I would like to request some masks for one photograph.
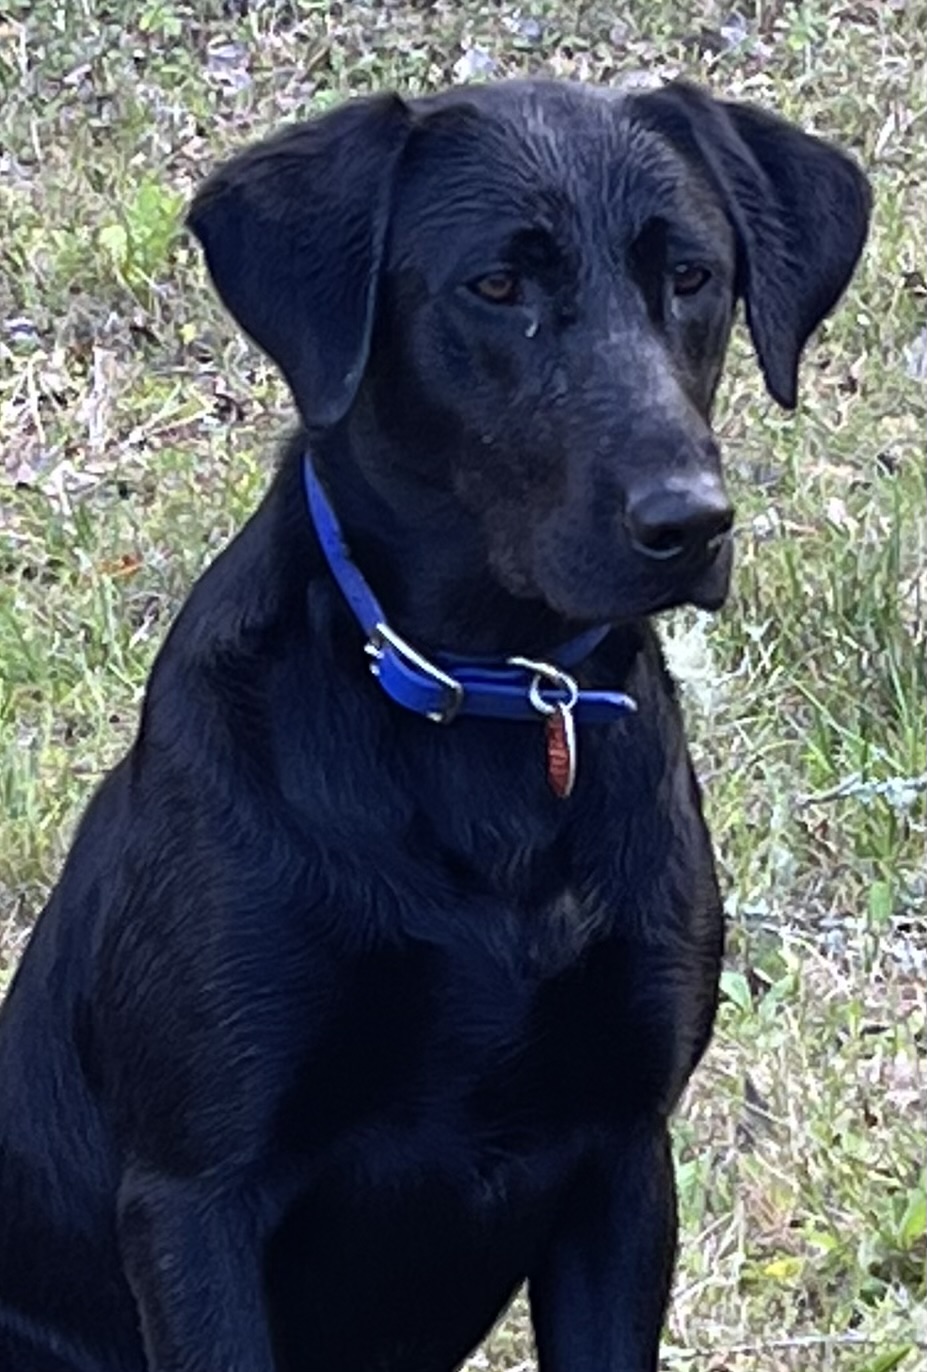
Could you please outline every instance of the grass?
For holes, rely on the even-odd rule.
[[[924,1078],[926,955],[924,649],[927,553],[922,532],[925,344],[923,254],[926,10],[923,0],[769,3],[611,3],[229,3],[9,0],[0,19],[0,539],[0,983],[8,978],[91,788],[130,741],[149,663],[193,578],[259,500],[289,410],[280,383],[219,312],[190,243],[176,232],[179,207],[216,157],[275,125],[367,88],[431,89],[463,73],[536,71],[612,82],[642,68],[662,76],[685,72],[728,94],[762,101],[853,148],[873,175],[877,211],[867,258],[844,305],[807,351],[800,413],[783,417],[766,397],[744,337],[737,340],[718,416],[740,515],[735,600],[717,619],[679,613],[664,625],[671,661],[685,683],[693,741],[722,865],[732,932],[718,1035],[675,1126],[684,1243],[666,1342],[665,1369],[870,1372],[920,1365],[927,1342],[925,1302]],[[511,1372],[533,1365],[524,1310],[519,1305],[471,1366]]]

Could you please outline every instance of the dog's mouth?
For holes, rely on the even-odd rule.
[[[569,589],[558,576],[557,590],[548,589],[544,597],[550,609],[575,623],[611,623],[616,625],[688,605],[711,612],[719,610],[727,599],[733,560],[733,538],[730,530],[718,534],[696,551],[671,553],[667,548],[665,556],[642,558],[626,543],[628,552],[612,570],[575,579]]]

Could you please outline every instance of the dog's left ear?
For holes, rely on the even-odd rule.
[[[768,389],[783,407],[795,408],[800,354],[808,337],[839,300],[850,279],[866,240],[871,202],[868,181],[857,165],[836,147],[757,107],[718,101],[684,81],[635,97],[645,121],[702,163],[720,195],[737,237],[739,253],[738,287],[745,300],[747,321]]]
[[[186,222],[202,243],[212,278],[223,301],[239,324],[282,369],[309,430],[335,425],[350,407],[366,363],[395,173],[411,122],[410,110],[398,97],[388,95],[353,100],[316,120],[293,127],[243,152],[213,173],[195,197]]]

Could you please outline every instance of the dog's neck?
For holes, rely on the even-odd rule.
[[[388,452],[377,456],[375,471],[389,474],[387,481],[373,481],[368,474],[373,464],[358,462],[350,442],[343,437],[316,439],[311,445],[312,459],[338,520],[352,559],[385,609],[391,627],[420,649],[462,655],[507,657],[512,654],[544,654],[590,627],[564,620],[542,602],[512,596],[492,577],[480,525],[446,491],[402,474]]]

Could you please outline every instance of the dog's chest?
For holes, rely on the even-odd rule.
[[[434,823],[412,866],[403,852],[380,868],[364,907],[331,928],[329,995],[279,1123],[276,1154],[286,1160],[267,1270],[303,1346],[323,1347],[334,1366],[376,1366],[373,1348],[328,1319],[344,1288],[375,1307],[383,1323],[382,1345],[406,1350],[395,1366],[455,1366],[545,1249],[584,1161],[619,1149],[621,1130],[642,1110],[664,1109],[677,1084],[686,1024],[672,1012],[676,989],[661,952],[632,935],[628,888],[608,863],[608,839],[586,847],[580,882],[568,835],[533,835],[502,818],[483,831],[471,828],[466,852]],[[600,872],[589,859],[590,847],[605,854]]]
[[[416,916],[410,896],[403,926],[373,944],[336,958],[337,984],[312,1036],[280,1124],[289,1146],[314,1157],[327,1150],[356,1157],[365,1150],[403,1165],[421,1149],[430,1156],[452,1157],[457,1144],[477,1158],[531,1154],[608,1125],[629,1105],[629,1094],[659,1096],[676,1054],[661,986],[662,971],[653,953],[613,932],[607,900],[593,889],[582,896],[569,884],[536,906],[523,908],[497,898],[449,900],[443,910]],[[435,1146],[436,1132],[458,1142]]]
[[[355,1335],[330,1332],[327,1310],[337,1303],[337,1293],[349,1285],[361,1308],[373,1301],[385,1324],[384,1344],[405,1338],[423,1362],[434,1356],[435,1365],[452,1366],[492,1318],[549,1242],[553,1226],[583,1161],[635,1111],[631,1095],[648,1087],[648,1071],[662,1081],[670,1047],[635,1003],[634,986],[644,971],[633,954],[591,921],[582,938],[576,892],[565,888],[525,926],[525,911],[449,910],[443,936],[427,942],[422,937],[368,951],[344,977],[336,1012],[307,1060],[299,1099],[290,1117],[289,1154],[304,1159],[270,1248],[272,1283],[300,1313],[301,1339],[309,1329],[317,1346],[330,1337],[342,1365],[350,1364],[339,1341]],[[460,1352],[452,1338],[443,1364],[437,1364],[442,1338],[460,1322]],[[523,923],[521,939],[508,924]]]

